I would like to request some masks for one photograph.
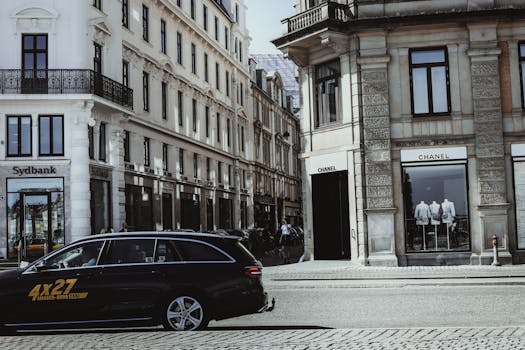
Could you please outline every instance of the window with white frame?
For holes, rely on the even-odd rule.
[[[330,62],[319,65],[315,68],[315,90],[316,104],[315,127],[318,127],[330,124],[340,120],[340,104],[341,100],[340,83],[340,63],[338,59]]]

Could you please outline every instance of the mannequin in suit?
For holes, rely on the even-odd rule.
[[[447,248],[450,249],[450,231],[456,215],[454,203],[445,198],[441,205],[442,211],[442,219],[443,223],[446,223],[447,231]]]
[[[441,223],[441,205],[436,202],[437,201],[431,201],[433,202],[429,205],[431,216],[430,221],[431,225],[434,225],[434,237],[436,251],[438,248],[437,237],[438,231],[438,227]]]
[[[416,205],[414,212],[414,217],[416,220],[416,224],[419,228],[418,231],[421,231],[423,243],[423,250],[426,250],[426,239],[425,226],[429,224],[429,220],[431,217],[430,209],[428,204],[427,204],[423,201],[420,202],[420,203]]]

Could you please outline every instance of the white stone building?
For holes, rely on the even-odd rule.
[[[217,0],[99,0],[11,1],[3,0],[0,15],[0,42],[5,49],[0,59],[0,172],[0,227],[4,228],[0,241],[0,257],[17,258],[20,239],[24,242],[23,251],[30,259],[52,248],[90,234],[110,229],[119,230],[126,222],[130,230],[245,228],[253,225],[253,202],[250,171],[251,143],[242,141],[252,132],[251,111],[247,110],[250,87],[248,52],[250,40],[245,21],[246,8],[242,0],[223,1]]]
[[[492,262],[492,235],[498,236],[500,261],[517,263],[525,261],[524,184],[525,117],[523,77],[525,64],[525,2],[516,0],[447,0],[413,1],[408,0],[302,1],[296,2],[297,15],[283,20],[283,35],[273,43],[299,66],[302,96],[301,125],[305,178],[304,214],[307,252],[314,259],[349,259],[363,264],[384,265],[486,264]]]

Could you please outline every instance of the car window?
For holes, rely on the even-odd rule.
[[[102,239],[99,241],[91,242],[77,245],[60,253],[53,256],[46,260],[46,265],[48,269],[61,269],[66,268],[92,266],[96,265],[103,243]]]
[[[157,252],[155,261],[160,262],[170,262],[181,261],[182,259],[179,253],[176,248],[173,240],[158,240],[157,247]]]
[[[177,240],[176,243],[177,248],[181,255],[184,261],[231,261],[231,259],[216,249],[212,247],[199,242],[179,240]]]
[[[107,257],[104,263],[107,264],[117,264],[140,263],[148,263],[153,262],[154,247],[155,239],[124,239],[122,240],[112,240]]]

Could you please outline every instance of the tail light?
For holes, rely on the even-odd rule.
[[[245,275],[251,278],[257,279],[262,277],[262,268],[258,266],[248,266],[244,268],[244,271]]]

